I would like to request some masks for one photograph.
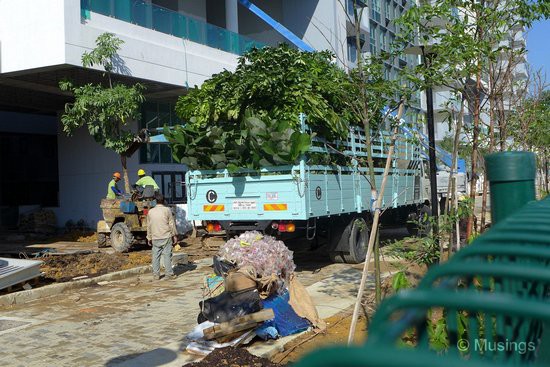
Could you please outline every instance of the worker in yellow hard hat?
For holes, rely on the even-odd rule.
[[[152,177],[147,175],[146,174],[145,170],[141,169],[139,169],[137,173],[139,178],[135,185],[140,186],[144,188],[147,186],[153,186],[153,187],[155,191],[159,190],[159,186],[158,185]]]
[[[120,196],[124,193],[118,188],[117,182],[121,180],[121,174],[118,172],[114,172],[113,175],[112,179],[109,183],[108,186],[106,199],[115,199],[118,197],[116,196]]]

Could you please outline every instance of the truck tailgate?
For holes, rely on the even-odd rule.
[[[305,192],[299,189],[298,181],[293,174],[281,174],[249,176],[251,175],[203,178],[203,176],[190,172],[187,176],[189,219],[194,219],[218,221],[225,220],[245,221],[252,220],[292,220],[307,219],[305,204]]]

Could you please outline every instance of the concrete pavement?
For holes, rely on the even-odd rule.
[[[191,358],[181,351],[186,347],[184,337],[196,324],[203,277],[212,271],[209,260],[202,260],[186,268],[184,273],[173,281],[153,281],[149,274],[118,281],[102,283],[95,287],[80,289],[24,304],[0,308],[0,342],[4,346],[0,358],[0,365],[5,366],[180,366]],[[356,290],[360,275],[360,267],[341,264],[306,265],[298,268],[297,276],[310,292],[322,317],[327,317],[349,307],[355,299]],[[256,343],[253,352],[260,355],[268,355],[284,344],[288,339],[270,343]]]

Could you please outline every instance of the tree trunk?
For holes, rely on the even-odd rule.
[[[547,153],[546,148],[544,151],[544,170],[543,168],[544,176],[545,192],[548,193],[549,189],[549,176],[548,178],[549,171]]]
[[[380,263],[379,240],[379,231],[377,228],[374,247],[374,251],[373,256],[374,254],[375,277],[375,298],[376,306],[380,304],[382,296],[381,295],[381,276]]]
[[[128,175],[127,166],[127,157],[123,155],[120,155],[121,162],[123,170],[124,183],[125,191],[126,193],[130,193],[130,183]]]
[[[447,190],[447,198],[445,202],[445,210],[444,214],[449,213],[451,205],[451,194],[453,202],[458,191],[456,183],[453,190],[452,187],[453,177],[455,177],[454,172],[457,168],[458,150],[460,139],[460,135],[462,127],[464,115],[465,104],[465,100],[462,95],[460,110],[455,129],[455,134],[453,144],[452,161]],[[452,239],[449,243],[448,254],[448,259],[452,252]],[[440,262],[443,256],[441,252]],[[453,232],[451,229],[451,239]]]
[[[380,209],[381,205],[386,183],[390,169],[394,149],[398,134],[398,126],[396,125],[393,130],[383,176],[379,195],[378,195],[375,206],[372,230],[370,234],[366,257],[364,264],[363,270],[356,301],[353,312],[348,337],[348,345],[352,345],[355,334],[356,326],[362,299],[368,274],[369,264],[378,230],[378,226],[380,217]],[[404,110],[403,104],[401,104],[396,119],[398,122],[401,118]]]
[[[466,234],[466,238],[469,239],[473,232],[473,228],[475,205],[475,200],[477,195],[476,188],[477,180],[476,171],[477,173],[478,146],[480,118],[481,100],[480,102],[481,79],[481,60],[478,60],[478,69],[476,75],[476,90],[474,94],[475,98],[474,105],[474,120],[472,144],[471,165],[470,197],[472,201],[471,206],[471,213],[468,219]]]
[[[489,153],[492,153],[494,150],[495,141],[494,136],[495,117],[496,99],[492,92],[489,98],[490,98],[489,115],[490,115],[489,136]],[[485,228],[487,209],[488,180],[485,173],[485,178],[483,184],[482,203],[480,223],[480,233],[483,233]],[[494,91],[495,88],[494,85],[494,81],[492,63],[489,66],[490,90]],[[501,143],[501,147],[503,147],[503,143]]]

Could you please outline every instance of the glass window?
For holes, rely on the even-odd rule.
[[[369,48],[372,55],[373,53],[373,56],[376,52],[376,26],[372,23],[371,22],[370,36],[369,43]]]
[[[348,60],[353,63],[357,62],[357,48],[355,42],[355,38],[348,40]]]
[[[145,102],[142,106],[140,129],[148,129],[153,136],[161,132],[156,129],[166,126],[173,126],[182,122],[175,116],[174,105],[167,103]],[[154,163],[158,164],[169,163],[175,163],[173,159],[170,147],[165,144],[160,144],[147,144],[140,149],[140,163]]]
[[[380,22],[381,20],[381,14],[380,16],[381,9],[380,0],[372,0],[372,9],[371,13],[372,17],[375,21]]]
[[[392,7],[390,1],[391,0],[385,0],[384,5],[384,12],[385,18],[390,19],[391,19],[390,14],[390,10]]]
[[[386,43],[385,38],[386,40],[385,34],[387,33],[383,30],[380,30],[379,35],[379,48],[382,50],[386,50]]]
[[[186,203],[186,190],[184,176],[184,172],[162,171],[152,172],[153,179],[157,182],[163,195],[168,203],[172,204],[179,203]]]

